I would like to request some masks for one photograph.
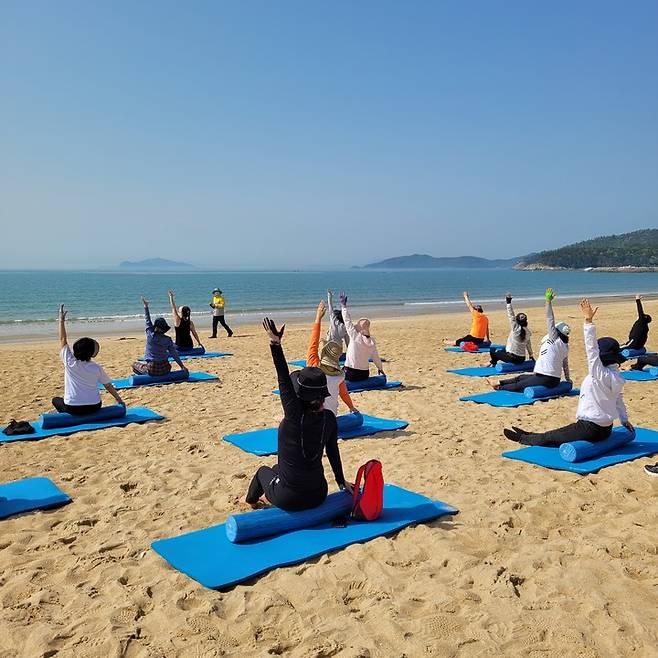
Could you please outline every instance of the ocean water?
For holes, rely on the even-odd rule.
[[[143,313],[139,296],[144,295],[150,302],[153,315],[169,313],[167,289],[174,289],[178,305],[190,305],[195,316],[210,314],[209,303],[212,289],[219,286],[226,296],[226,316],[236,322],[254,319],[265,312],[274,313],[283,320],[313,310],[329,286],[336,292],[346,290],[352,307],[370,308],[404,307],[405,311],[431,312],[462,303],[462,291],[469,290],[473,300],[481,303],[500,302],[509,289],[518,301],[542,299],[545,287],[552,286],[560,298],[658,293],[658,273],[613,273],[576,271],[536,272],[468,269],[460,270],[371,271],[359,270],[315,272],[221,272],[201,271],[179,272],[59,271],[0,271],[0,335],[52,331],[59,303],[65,303],[72,322],[137,325]]]

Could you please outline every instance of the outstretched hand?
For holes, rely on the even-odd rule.
[[[548,303],[551,303],[555,297],[555,296],[554,292],[552,288],[547,288],[545,294],[545,298]]]
[[[172,290],[168,290],[168,295],[170,300],[173,300],[174,298],[174,292]]]
[[[148,300],[146,300],[142,295],[141,300],[142,302],[144,307],[147,308],[148,308],[149,304]]]
[[[267,317],[265,317],[263,321],[263,327],[270,338],[270,342],[274,344],[280,344],[285,328],[285,324],[278,330],[276,326],[273,320],[272,320]]]
[[[598,310],[598,307],[592,308],[590,301],[586,298],[581,300],[580,305],[586,323],[592,323],[593,319],[595,315]]]
[[[341,292],[339,296],[340,304],[343,306],[347,306],[347,302],[348,298],[345,292],[341,291]]]
[[[635,429],[631,422],[627,420],[628,421],[623,422],[622,424],[627,430],[628,431],[634,434],[635,433]]]
[[[324,316],[326,312],[326,306],[324,302],[325,301],[320,301],[317,308],[316,313],[316,319],[317,321],[321,320]]]
[[[506,293],[506,301],[508,304],[512,302],[513,297],[511,292],[507,292],[509,293]]]
[[[641,301],[642,299],[642,295],[638,294],[636,294],[635,299]]]
[[[64,307],[64,304],[61,304],[59,308],[59,319],[62,321],[64,321],[66,317],[67,313],[67,312]]]

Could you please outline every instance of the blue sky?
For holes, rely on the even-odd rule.
[[[87,267],[157,256],[220,268],[342,267],[409,253],[510,257],[599,235],[658,226],[658,2],[394,2],[380,1],[108,2],[4,0],[0,7],[0,220],[8,229],[1,267]]]

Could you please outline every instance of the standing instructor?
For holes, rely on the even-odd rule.
[[[225,328],[229,337],[233,336],[233,332],[226,323],[224,318],[225,310],[225,300],[221,289],[215,288],[212,292],[212,300],[209,305],[213,310],[213,314],[212,333],[211,338],[217,338],[217,327],[219,323]]]

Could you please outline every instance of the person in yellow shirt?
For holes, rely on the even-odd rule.
[[[484,313],[481,305],[474,305],[470,299],[469,293],[466,290],[463,294],[465,302],[472,316],[472,322],[469,334],[454,341],[447,338],[443,340],[445,344],[458,346],[463,342],[471,342],[480,345],[486,341],[490,343],[489,323],[488,318]]]
[[[226,329],[229,338],[233,335],[233,332],[224,320],[225,306],[225,300],[221,289],[215,288],[212,292],[212,300],[209,305],[213,310],[213,315],[212,334],[210,338],[217,338],[217,327],[219,323]]]

